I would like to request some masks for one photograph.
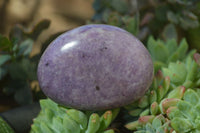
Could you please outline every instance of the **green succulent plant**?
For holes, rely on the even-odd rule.
[[[160,40],[155,41],[152,37],[150,37],[147,46],[152,56],[154,63],[154,67],[156,71],[153,82],[150,88],[142,98],[135,102],[123,108],[127,109],[130,115],[137,118],[138,116],[138,119],[125,125],[126,128],[130,130],[136,130],[137,133],[149,132],[156,133],[154,132],[164,133],[164,131],[169,132],[174,132],[178,131],[176,127],[171,127],[171,117],[166,117],[170,112],[174,112],[178,107],[182,100],[190,89],[187,88],[198,88],[200,84],[199,83],[200,66],[199,63],[200,58],[199,54],[195,53],[195,50],[191,50],[188,54],[187,52],[188,46],[185,40],[182,40],[178,46],[175,40],[170,40],[165,43]],[[164,122],[157,127],[151,122],[157,117],[161,117],[160,114],[168,121],[161,121]],[[177,118],[172,121],[172,124],[180,119],[177,115]],[[161,129],[167,129],[162,131]],[[174,113],[170,113],[171,115]]]
[[[169,93],[170,89],[170,78],[168,77],[163,77],[162,73],[163,72],[159,71],[158,72],[154,77],[153,83],[152,84],[150,88],[146,93],[145,95],[135,102],[131,104],[124,107],[124,108],[128,110],[130,115],[133,116],[143,116],[151,114],[155,115],[158,111],[158,106],[161,100]]]
[[[190,88],[199,87],[200,85],[200,70],[196,61],[189,56],[189,58],[188,56],[184,62],[177,61],[176,63],[170,62],[167,68],[163,67],[162,69],[164,77],[165,76],[169,76],[171,80],[172,85],[173,87],[175,86],[182,85],[186,87],[186,88]]]
[[[114,129],[108,129],[108,127],[113,120],[114,120],[117,115],[120,109],[108,110],[102,113],[89,112],[89,111],[84,112],[74,109],[67,108],[62,106],[60,106],[51,100],[50,99],[40,100],[41,110],[41,111],[37,118],[33,119],[34,123],[31,127],[31,133],[45,133],[43,132],[54,133],[56,132],[61,133],[114,133]]]
[[[30,53],[31,53],[34,42],[42,31],[49,27],[50,21],[48,20],[43,20],[34,27],[31,31],[26,31],[28,30],[23,27],[18,25],[14,27],[13,28],[10,33],[9,38],[0,35],[0,87],[6,96],[7,95],[13,95],[16,102],[21,105],[28,104],[32,103],[34,98],[31,90],[34,90],[34,87],[31,87],[31,82],[37,80],[36,69],[37,71],[37,64],[39,60],[38,55],[30,57]]]
[[[146,116],[141,116],[138,120],[125,125],[126,128],[130,130],[138,130],[133,133],[170,133],[174,131],[174,130],[170,125],[170,120],[165,117],[161,114],[156,116],[152,115]]]
[[[169,63],[179,61],[177,60],[181,61],[185,60],[186,57],[193,55],[196,51],[195,50],[191,50],[188,54],[188,44],[185,39],[182,39],[179,45],[175,39],[170,39],[165,42],[165,41],[159,39],[155,40],[152,36],[150,36],[147,42],[147,47],[152,57],[154,64],[154,68],[156,73],[161,67],[165,67],[168,66]]]
[[[180,100],[173,109],[169,109],[169,110],[167,113],[167,115],[171,121],[171,127],[178,132],[185,133],[190,133],[188,132],[196,133],[200,132],[200,111],[199,113],[200,107],[200,89],[189,89],[184,93],[183,100]]]

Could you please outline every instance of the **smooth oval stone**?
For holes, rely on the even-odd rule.
[[[135,37],[126,31],[122,29],[112,26],[98,24],[100,25],[88,25],[76,28],[61,35],[50,44],[41,57],[38,68],[38,78],[40,86],[44,93],[50,98],[59,104],[78,109],[87,110],[99,110],[115,108],[129,104],[143,96],[151,84],[153,77],[153,64],[149,53],[140,41]]]

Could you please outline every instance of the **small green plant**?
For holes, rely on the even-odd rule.
[[[42,109],[39,115],[35,120],[34,118],[34,123],[32,127],[31,133],[44,133],[46,132],[51,133],[58,132],[79,133],[114,133],[114,130],[108,128],[111,123],[115,118],[117,115],[119,111],[119,109],[110,110],[102,112],[97,113],[88,111],[85,112],[74,109],[67,108],[59,105],[49,99],[45,99],[47,100],[41,100],[40,103]]]
[[[48,27],[50,23],[48,20],[44,20],[39,23],[29,32],[25,32],[25,30],[23,27],[19,26],[14,27],[10,33],[10,39],[1,35],[0,36],[0,77],[1,87],[6,95],[13,95],[17,103],[22,104],[27,104],[32,103],[33,99],[32,89],[33,90],[35,89],[31,87],[31,82],[37,80],[36,69],[37,71],[37,64],[40,58],[36,58],[37,56],[30,57],[30,53],[31,53],[34,42],[38,37],[40,33]]]

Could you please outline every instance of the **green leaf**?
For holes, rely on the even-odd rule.
[[[122,20],[125,24],[125,30],[126,30],[134,35],[137,35],[139,31],[139,26],[138,21],[140,20],[136,20],[139,18],[135,15],[135,17],[126,16],[122,18]]]
[[[196,116],[195,112],[191,112],[194,111],[192,109],[193,105],[185,101],[179,101],[179,103],[177,105],[178,108],[183,115],[187,118],[191,120],[193,120]]]
[[[166,40],[174,39],[177,40],[177,34],[175,26],[173,24],[169,24],[165,26],[162,34],[163,38]]]
[[[178,24],[179,20],[178,21],[178,16],[171,11],[168,11],[167,14],[167,19],[171,22],[175,24]]]
[[[188,17],[183,16],[185,17],[181,18],[179,18],[180,24],[183,29],[188,30],[190,28],[196,28],[200,25],[199,24],[198,20],[194,20]]]
[[[188,44],[186,40],[187,39],[182,39],[178,48],[177,51],[180,55],[180,59],[183,59],[185,57],[186,53],[188,50]]]
[[[184,86],[180,86],[178,87],[177,87],[171,91],[170,92],[167,97],[168,98],[176,98],[181,99],[183,96],[186,89]]]
[[[100,126],[98,130],[98,131],[102,131],[108,127],[112,121],[112,111],[109,110],[105,112],[100,118]]]
[[[128,112],[131,116],[139,116],[139,115],[143,110],[144,109],[136,108],[138,109],[134,109]]]
[[[0,66],[0,80],[7,74],[7,70],[5,68],[1,68]]]
[[[100,119],[98,114],[93,113],[90,117],[89,120],[88,127],[85,133],[94,133],[99,129],[100,123]]]
[[[138,107],[143,108],[147,107],[149,104],[149,99],[147,95],[144,95],[143,97],[139,99],[138,106]]]
[[[196,75],[198,72],[198,66],[196,62],[192,60],[190,65],[188,62],[187,64],[187,62],[189,59],[186,60],[187,70],[188,73],[186,79],[188,81],[194,81],[196,77]]]
[[[111,0],[111,4],[112,8],[113,8],[120,13],[126,13],[128,10],[128,4],[124,1],[126,0]]]
[[[170,55],[174,53],[176,51],[178,47],[176,40],[177,39],[169,39],[171,40],[167,40],[166,45],[166,46],[168,50]]]
[[[9,55],[0,55],[0,67],[2,65],[11,59],[11,56]]]
[[[158,113],[159,107],[158,103],[156,102],[154,102],[151,104],[150,111],[152,115],[156,115]]]
[[[51,127],[49,127],[43,122],[41,122],[40,125],[40,127],[42,131],[42,133],[53,133],[53,131],[49,128]]]
[[[43,31],[49,27],[50,25],[50,20],[46,19],[45,19],[41,21],[33,28],[33,29],[31,33],[27,33],[29,36],[30,37],[34,40],[36,40],[41,33]]]
[[[197,93],[193,90],[192,89],[188,89],[184,94],[184,98],[183,96],[184,101],[186,101],[190,103],[192,105],[196,105],[199,101],[199,97]]]
[[[52,122],[53,118],[55,114],[54,113],[51,109],[47,108],[43,109],[43,110],[46,116],[46,120],[49,122]]]
[[[165,119],[163,115],[160,115],[156,116],[152,122],[152,125],[154,129],[156,129],[162,126],[162,123],[166,122],[165,121]]]
[[[175,117],[175,118],[171,120],[171,124],[172,128],[181,133],[185,133],[190,131],[193,127],[191,123],[190,124],[190,120],[189,122],[188,120],[183,118]]]
[[[130,130],[136,130],[140,125],[138,121],[135,121],[131,122],[125,125],[126,128]]]
[[[157,61],[166,62],[166,61],[168,58],[169,54],[167,49],[164,44],[165,43],[160,40],[155,41],[153,38],[154,37],[150,37],[148,40],[147,45],[147,47],[153,59],[153,61]]]
[[[147,123],[145,127],[147,131],[147,132],[151,133],[155,133],[155,131],[153,127],[150,123]]]
[[[12,49],[13,44],[11,42],[8,38],[4,37],[1,35],[0,36],[0,50],[3,51],[10,52]]]
[[[171,80],[171,82],[172,82],[177,85],[179,85],[183,83],[184,83],[185,79],[186,79],[187,71],[187,70],[185,66],[182,62],[178,62],[176,63],[170,63],[168,67],[169,68],[163,68],[162,71],[164,76],[169,76]]]
[[[155,90],[151,90],[153,91],[150,91],[150,94],[149,98],[150,104],[156,101],[157,101],[157,92]]]
[[[140,113],[140,116],[144,116],[149,115],[150,111],[148,107],[147,109],[146,109]]]
[[[107,130],[101,133],[115,133],[113,129],[108,129],[110,130]]]
[[[7,121],[2,120],[4,119],[0,117],[0,133],[14,133],[14,130],[5,122]]]
[[[32,41],[34,40],[28,39],[24,41],[19,45],[19,48],[18,55],[21,55],[28,56],[32,50],[32,46],[34,42]]]
[[[54,131],[56,133],[64,133],[65,131],[65,127],[63,126],[63,122],[62,118],[61,118],[57,116],[58,117],[53,117],[52,126],[51,127]]]
[[[45,110],[47,108],[53,109],[57,109],[58,108],[56,103],[54,102],[50,99],[44,99],[40,100],[40,105],[42,110]]]
[[[68,111],[67,109],[67,115],[71,116],[69,117],[71,118],[79,124],[80,124],[82,129],[86,129],[88,121],[87,120],[87,116],[82,112],[78,110],[73,109],[69,109]]]
[[[80,133],[80,128],[78,124],[73,120],[68,117],[69,116],[64,115],[63,120],[63,128],[64,126],[66,130],[67,129],[69,132],[70,133]]]

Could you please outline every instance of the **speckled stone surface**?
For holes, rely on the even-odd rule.
[[[153,64],[150,55],[141,42],[129,33],[117,27],[105,25],[86,25],[67,32],[61,35],[50,44],[42,56],[38,66],[38,78],[40,86],[45,94],[50,98],[59,104],[78,109],[87,110],[99,110],[115,108],[128,104],[141,97],[146,91],[152,82],[153,76]]]

